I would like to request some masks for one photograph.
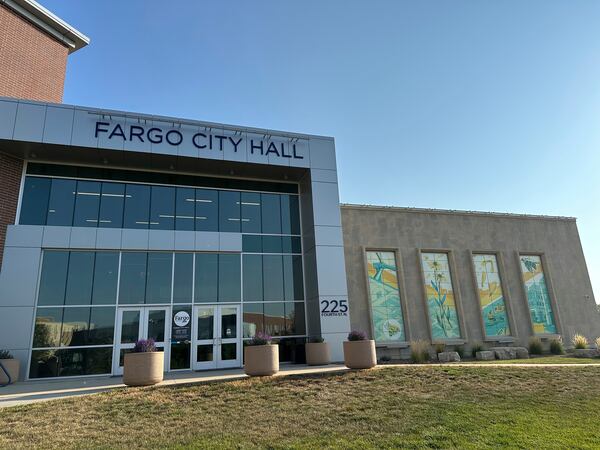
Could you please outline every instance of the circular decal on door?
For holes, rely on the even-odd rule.
[[[174,323],[179,327],[183,327],[187,326],[190,321],[190,315],[185,311],[178,311],[174,316]]]

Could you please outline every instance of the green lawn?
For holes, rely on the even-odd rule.
[[[176,448],[382,448],[386,447],[423,448],[522,448],[551,449],[598,448],[600,441],[600,367],[469,367],[406,366],[306,377],[262,379],[182,387],[137,388],[0,410],[0,448]]]

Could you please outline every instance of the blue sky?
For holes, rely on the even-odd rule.
[[[45,6],[92,38],[90,46],[70,56],[64,102],[332,136],[336,138],[342,202],[576,216],[594,288],[600,303],[600,243],[595,234],[600,228],[600,213],[596,208],[600,192],[600,32],[600,2],[577,0],[451,1],[354,1],[346,0],[258,1],[41,0]]]

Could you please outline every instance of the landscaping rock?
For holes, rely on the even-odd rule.
[[[438,353],[438,361],[442,363],[455,362],[460,362],[461,360],[459,354],[456,352],[440,352],[442,353]]]
[[[510,347],[495,347],[490,350],[494,351],[497,359],[502,360],[516,359],[517,355],[516,348]]]
[[[574,349],[573,351],[573,355],[574,357],[583,358],[593,358],[597,356],[599,356],[599,351],[596,349]]]
[[[516,347],[516,355],[518,359],[528,359],[529,357],[529,350],[524,347]]]
[[[475,356],[477,360],[485,360],[483,361],[495,360],[495,352],[493,351],[478,351]]]

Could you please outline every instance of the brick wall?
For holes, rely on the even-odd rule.
[[[58,103],[62,103],[68,48],[4,6],[0,5],[0,96],[13,97]]]
[[[17,205],[23,166],[23,161],[19,159],[0,153],[0,266],[1,268],[7,225],[15,223]]]

